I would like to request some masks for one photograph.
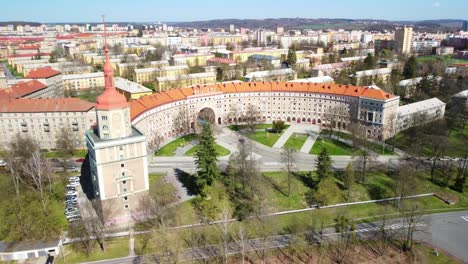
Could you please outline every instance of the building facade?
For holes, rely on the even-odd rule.
[[[56,149],[56,141],[64,129],[73,135],[76,144],[76,148],[81,149],[85,148],[85,142],[83,138],[85,131],[89,130],[91,126],[95,121],[94,104],[77,98],[52,98],[50,99],[20,99],[5,101],[1,101],[0,110],[0,143],[3,146],[10,142],[18,135],[27,136],[35,140],[39,144],[41,149]]]
[[[132,221],[132,211],[136,209],[141,196],[149,190],[147,151],[146,137],[139,130],[132,126],[130,118],[130,108],[125,97],[116,91],[112,66],[109,60],[107,45],[105,43],[105,62],[104,66],[105,90],[97,99],[96,106],[96,125],[94,129],[87,132],[86,137],[90,167],[90,174],[93,187],[93,196],[99,203],[99,209],[105,223],[124,223]]]
[[[259,112],[256,118],[261,122],[271,122],[275,120],[283,120],[290,123],[306,123],[320,125],[324,127],[331,126],[338,128],[347,129],[352,121],[359,122],[370,138],[380,139],[389,137],[393,135],[399,98],[383,91],[372,88],[332,84],[270,82],[252,82],[250,83],[225,83],[188,88],[176,89],[147,96],[131,102],[131,113],[132,123],[150,139],[161,137],[166,142],[195,128],[199,112],[204,109],[208,108],[214,111],[213,119],[217,125],[226,125],[232,123],[235,119],[240,122],[244,121],[248,105],[254,105]],[[181,113],[186,113],[187,122],[173,122],[179,118]],[[232,116],[231,112],[234,107],[238,110],[239,116]],[[178,126],[182,123],[190,124],[189,128]]]
[[[407,54],[411,52],[412,43],[413,37],[413,28],[411,27],[406,27],[406,26],[402,28],[398,28],[395,30],[395,34],[394,41],[395,39],[394,48],[395,52],[399,54]]]

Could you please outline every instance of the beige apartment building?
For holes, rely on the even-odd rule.
[[[395,52],[399,54],[406,54],[410,53],[412,44],[413,36],[413,28],[411,27],[406,27],[406,26],[402,28],[398,28],[395,30],[395,34],[394,41],[395,41],[394,48]]]
[[[246,49],[239,51],[234,51],[229,54],[229,59],[233,60],[237,63],[242,63],[247,61],[249,57],[256,54],[263,55],[269,55],[275,57],[281,58],[287,55],[288,51],[288,49],[266,49],[256,48],[252,48],[250,49]]]
[[[16,135],[27,136],[32,138],[39,144],[41,149],[55,149],[57,140],[63,128],[73,135],[77,148],[85,148],[84,133],[94,124],[95,120],[94,104],[77,98],[27,99],[23,98],[14,100],[4,101],[0,104],[0,142],[1,146],[5,146],[8,142],[12,141]]]
[[[62,79],[63,79],[64,86],[65,90],[78,90],[93,89],[97,88],[104,87],[104,77],[103,72],[97,72],[93,73],[78,74],[68,75],[63,75]]]
[[[188,74],[189,68],[187,65],[180,65],[176,66],[169,66],[154,68],[149,68],[135,69],[134,72],[134,81],[141,84],[141,83],[145,83],[154,82],[157,76],[158,77],[177,76],[179,75]]]
[[[197,117],[204,108],[213,113],[216,125],[228,125],[236,119],[240,122],[245,121],[248,105],[254,105],[259,112],[257,119],[261,122],[270,123],[274,120],[283,120],[289,123],[305,123],[319,125],[323,127],[333,127],[347,130],[352,120],[356,120],[366,131],[368,137],[378,139],[387,138],[391,136],[396,119],[399,97],[372,88],[334,84],[271,82],[227,83],[198,86],[187,88],[175,89],[143,97],[138,100],[130,102],[132,123],[150,139],[161,137],[167,142],[176,137],[193,130],[197,123]],[[190,128],[179,127],[182,122],[174,123],[182,111],[188,113],[187,118]],[[238,116],[231,116],[232,108],[238,109]]]
[[[200,66],[206,66],[209,59],[214,58],[214,54],[202,54],[194,53],[192,54],[177,54],[173,55],[170,59],[170,64],[175,66],[180,65],[188,65],[189,67]]]
[[[183,75],[173,76],[161,77],[157,77],[155,81],[155,89],[160,92],[162,91],[194,85],[211,84],[216,82],[216,74],[213,72],[204,72],[202,73],[198,73]]]

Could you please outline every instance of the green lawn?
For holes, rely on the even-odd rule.
[[[392,138],[388,140],[388,144],[390,144],[398,148],[408,152],[420,155],[427,156],[431,156],[430,146],[431,142],[428,141],[422,142],[423,146],[422,148],[417,148],[417,153],[415,153],[415,148],[411,147],[413,142],[410,135],[412,133],[411,128],[410,130],[406,130],[399,133]],[[466,143],[465,143],[468,138],[468,125],[462,132],[461,129],[452,131],[448,138],[448,142],[445,153],[443,153],[443,156],[447,156],[458,157],[463,156],[465,150],[464,148]],[[425,129],[423,127],[418,129]]]
[[[169,143],[162,147],[159,151],[155,152],[154,156],[174,156],[175,154],[175,150],[179,147],[183,147],[185,146],[197,138],[196,134],[188,134],[173,141]]]
[[[230,154],[231,152],[227,149],[215,143],[215,149],[218,156],[226,156]],[[184,154],[186,156],[194,156],[198,148],[198,145],[195,145]]]
[[[88,257],[80,251],[72,247],[72,245],[64,245],[65,257],[65,261],[62,254],[56,257],[56,263],[78,263],[94,261],[117,258],[125,257],[129,255],[129,237],[121,237],[117,238],[110,239],[105,242],[105,252],[101,251],[98,244],[95,244],[91,255]]]
[[[446,255],[439,251],[439,255],[437,256],[434,255],[434,248],[423,244],[416,244],[415,246],[416,252],[420,257],[421,259],[421,263],[440,264],[456,264],[461,263]]]
[[[97,88],[95,89],[91,89],[79,91],[78,91],[71,97],[79,98],[90,102],[95,103],[97,98],[104,90],[104,88]]]
[[[251,139],[267,146],[272,147],[279,138],[281,137],[282,133],[273,133],[265,131],[256,131],[253,133],[248,133],[247,136]]]
[[[62,152],[58,151],[45,151],[43,152],[46,158],[63,158],[64,156],[64,154]],[[87,150],[85,149],[80,149],[75,151],[73,157],[76,158],[85,158],[87,153]]]
[[[373,151],[379,155],[396,155],[396,153],[390,149],[388,148],[382,148],[382,146],[376,143],[370,142],[369,143],[369,149]],[[340,139],[347,140],[352,140],[352,138],[351,134],[337,131],[333,130],[331,134],[340,138]],[[321,131],[321,135],[324,135],[328,137],[330,134],[330,130],[325,129]],[[315,150],[319,152],[315,152],[313,153],[311,151],[311,154],[317,154],[321,151],[321,148],[317,149],[319,150]],[[350,155],[352,154],[333,154],[335,155]],[[342,144],[346,146],[348,145],[344,144]],[[343,153],[347,153],[345,152],[340,152]],[[336,143],[334,144],[338,144],[340,143]]]
[[[293,133],[283,146],[286,147],[294,149],[298,151],[299,151],[305,142],[308,137],[308,135],[304,134]]]
[[[293,175],[291,175],[291,194],[288,198],[288,180],[287,173],[283,172],[264,172],[263,175],[266,181],[265,182],[266,185],[264,189],[268,198],[267,199],[270,203],[271,208],[275,211],[278,211],[294,209],[298,209],[307,207],[307,203],[305,199],[305,194],[309,189],[303,182],[299,180]]]
[[[337,140],[319,137],[315,142],[310,152],[310,154],[317,155],[321,152],[323,148],[326,148],[330,156],[331,155],[348,155],[348,156],[353,154],[353,148],[347,144]]]
[[[338,131],[334,130],[333,130],[331,134],[340,138],[341,139],[347,140],[351,140],[351,134]],[[327,135],[327,137],[330,133],[330,130],[326,129],[324,129],[321,131],[321,135]]]
[[[376,153],[376,154],[381,155],[398,155],[395,152],[390,149],[386,148],[384,148],[380,145],[376,143],[370,142],[369,143],[369,149]]]
[[[467,63],[468,61],[468,60],[457,59],[453,58],[453,55],[429,55],[427,56],[420,56],[416,57],[416,59],[418,62],[422,62],[431,61],[440,60],[444,62],[449,64],[456,63]]]

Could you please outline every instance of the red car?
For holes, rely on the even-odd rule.
[[[85,158],[79,158],[81,159],[77,159],[76,162],[84,162],[85,160]]]

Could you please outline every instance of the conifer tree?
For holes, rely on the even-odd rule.
[[[323,148],[318,157],[316,163],[317,175],[320,181],[325,178],[329,176],[332,176],[333,171],[332,167],[332,163],[333,163],[330,157],[326,148]]]
[[[215,179],[217,179],[219,175],[219,170],[217,166],[217,155],[215,147],[215,143],[210,124],[207,123],[203,125],[203,129],[199,137],[199,142],[197,151],[195,157],[196,157],[197,173],[197,184],[202,196],[205,196],[204,189],[207,186],[211,186]]]

